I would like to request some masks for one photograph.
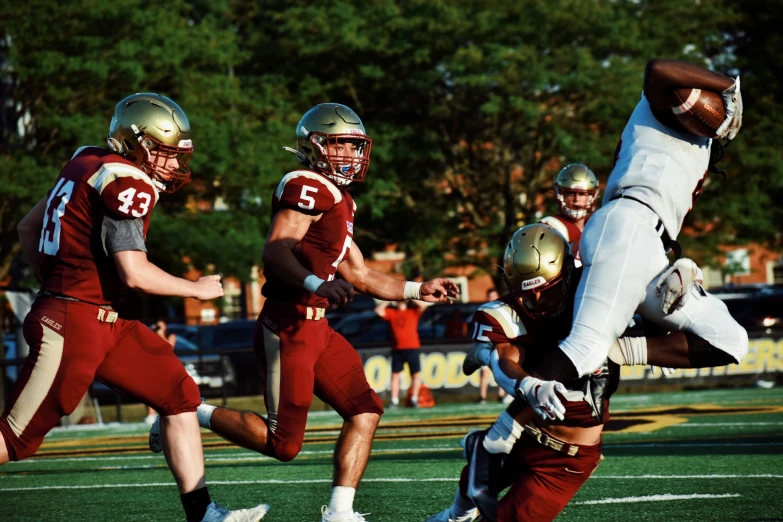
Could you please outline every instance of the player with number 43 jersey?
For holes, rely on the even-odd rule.
[[[325,320],[326,307],[331,303],[345,304],[352,299],[356,290],[382,300],[419,299],[430,302],[445,302],[458,295],[458,287],[449,279],[436,279],[423,283],[401,281],[367,267],[353,238],[355,203],[346,190],[351,183],[363,181],[370,164],[371,141],[358,115],[346,105],[325,102],[308,110],[296,127],[296,149],[284,148],[295,155],[304,167],[286,174],[275,190],[272,207],[272,220],[263,255],[265,282],[262,292],[266,300],[256,326],[254,347],[261,367],[267,417],[206,405],[199,406],[199,424],[235,443],[286,462],[295,458],[302,447],[309,408],[314,394],[338,412],[345,421],[335,449],[333,488],[330,502],[321,510],[323,522],[360,522],[366,519],[353,509],[354,494],[367,463],[374,434],[383,409],[380,399],[368,384],[358,352]],[[153,451],[159,450],[157,425],[152,426],[149,445]]]
[[[191,175],[186,165],[193,151],[188,118],[175,102],[159,94],[141,93],[127,97],[117,105],[107,138],[110,150],[98,147],[81,147],[61,171],[50,191],[19,224],[20,242],[26,258],[42,281],[42,288],[24,322],[23,331],[31,350],[0,420],[0,464],[33,456],[47,433],[74,409],[95,379],[156,409],[161,415],[165,436],[162,442],[179,489],[187,521],[212,522],[255,522],[264,517],[269,507],[263,504],[249,510],[230,511],[212,502],[205,486],[203,456],[196,414],[200,399],[198,387],[174,354],[169,343],[140,322],[122,319],[114,309],[128,287],[152,294],[211,299],[224,295],[219,276],[207,276],[193,282],[169,275],[147,260],[146,238],[150,214],[162,192],[175,192]]]

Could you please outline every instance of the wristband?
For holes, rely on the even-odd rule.
[[[417,300],[421,298],[420,289],[423,283],[419,283],[410,281],[407,281],[404,286],[403,295],[404,300],[414,299],[418,299]]]
[[[304,287],[308,292],[315,293],[317,290],[325,281],[313,274],[311,274],[305,278],[303,283]]]

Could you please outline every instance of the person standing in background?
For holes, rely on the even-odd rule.
[[[425,309],[426,305],[413,301],[398,301],[396,308],[388,308],[389,302],[384,300],[375,309],[375,313],[390,324],[392,340],[391,408],[399,407],[400,379],[404,364],[407,362],[411,377],[411,387],[410,394],[413,407],[418,407],[418,399],[421,386],[420,372],[421,368],[419,355],[421,346],[418,331],[419,320]]]

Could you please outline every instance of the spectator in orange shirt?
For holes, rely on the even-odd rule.
[[[388,308],[389,301],[382,301],[375,309],[376,314],[390,323],[392,338],[392,366],[391,389],[391,408],[399,407],[400,376],[406,361],[412,378],[410,394],[413,406],[418,407],[419,390],[421,386],[420,373],[421,368],[419,356],[420,348],[420,341],[418,331],[418,322],[425,309],[426,305],[413,301],[398,301],[396,308]]]

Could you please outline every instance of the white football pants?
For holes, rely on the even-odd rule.
[[[575,299],[573,326],[568,337],[560,343],[560,347],[573,363],[581,375],[590,374],[603,364],[614,341],[623,334],[635,313],[669,330],[690,332],[701,337],[717,348],[725,351],[739,362],[747,354],[748,342],[747,333],[730,315],[724,303],[711,294],[701,295],[695,288],[685,305],[668,316],[661,311],[661,298],[657,296],[655,286],[659,275],[670,266],[660,236],[656,229],[659,219],[651,209],[636,201],[624,199],[608,202],[589,219],[582,235],[579,245],[583,268]]]

